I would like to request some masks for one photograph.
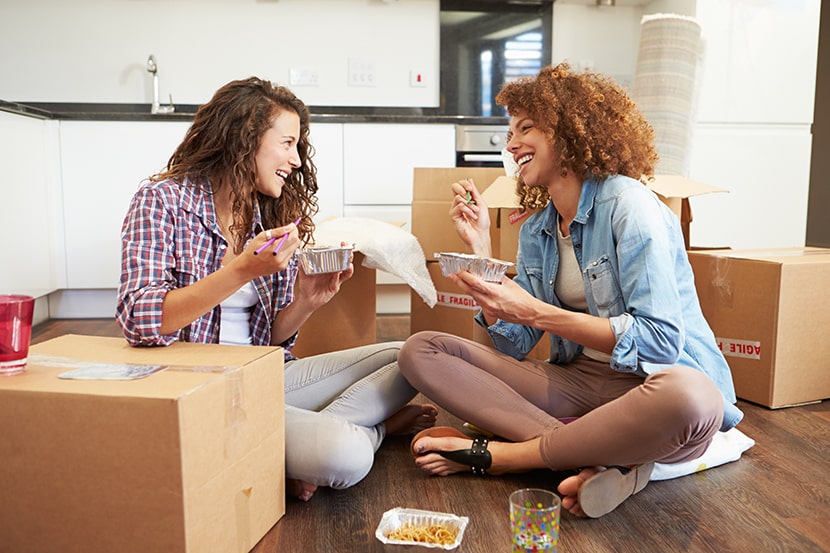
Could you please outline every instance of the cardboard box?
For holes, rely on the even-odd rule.
[[[819,401],[830,397],[830,341],[826,338],[830,323],[830,298],[825,289],[825,283],[830,282],[830,249],[814,248],[786,248],[766,250],[741,250],[695,251],[689,253],[703,312],[711,327],[731,369],[738,397],[772,408],[777,408]]]
[[[493,257],[508,261],[515,262],[518,248],[518,238],[521,225],[534,212],[520,210],[515,190],[515,178],[504,175],[504,170],[499,168],[453,168],[449,169],[415,168],[414,173],[414,182],[412,212],[413,233],[421,243],[428,261],[436,251],[466,252],[466,248],[457,235],[448,214],[452,201],[450,184],[468,177],[473,179],[490,209]],[[680,218],[686,249],[690,249],[690,228],[692,213],[689,201],[691,197],[725,190],[677,175],[656,175],[649,187]]]
[[[17,553],[162,552],[248,552],[285,512],[283,349],[178,343],[168,347],[132,348],[123,339],[68,335],[32,346],[26,374],[0,379],[0,418],[3,422],[3,437],[0,441],[0,543],[3,550]],[[65,380],[57,376],[74,369],[101,365],[134,368],[138,365],[164,365],[165,369],[138,380]]]
[[[376,343],[377,336],[376,301],[376,270],[363,266],[364,254],[355,251],[354,258],[354,275],[343,283],[339,292],[331,301],[315,311],[302,326],[292,353],[298,357],[304,357]]]
[[[452,201],[451,184],[466,178],[472,179],[488,204],[491,222],[492,257],[515,263],[518,246],[518,238],[521,225],[533,212],[518,208],[515,193],[515,180],[506,176],[502,168],[415,168],[412,209],[412,234],[418,239],[428,261],[433,260],[436,252],[467,252],[466,247],[457,235],[449,214]]]
[[[478,305],[472,297],[466,294],[450,280],[442,275],[438,261],[429,261],[427,265],[428,271],[436,288],[437,294],[437,304],[432,309],[412,290],[411,295],[411,309],[410,326],[412,334],[422,330],[431,330],[442,331],[473,340],[492,347],[492,342],[485,329],[479,326],[473,318],[478,309]],[[548,360],[550,347],[548,338],[544,336],[528,356],[529,358]]]

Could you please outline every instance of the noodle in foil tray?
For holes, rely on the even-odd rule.
[[[405,508],[396,508],[388,511],[384,514],[375,533],[378,540],[389,545],[398,545],[419,546],[449,550],[455,549],[460,544],[469,519],[452,514]]]

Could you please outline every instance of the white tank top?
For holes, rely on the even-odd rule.
[[[575,255],[571,236],[564,237],[557,224],[557,239],[560,261],[554,288],[555,293],[562,303],[572,309],[578,311],[587,312],[587,302],[585,292],[584,283],[579,265]],[[584,346],[583,353],[588,357],[597,361],[610,362],[610,355]]]
[[[253,283],[249,282],[225,300],[220,303],[221,311],[220,333],[219,340],[221,344],[236,345],[252,345],[252,340],[250,323],[253,307],[258,301],[258,296]]]

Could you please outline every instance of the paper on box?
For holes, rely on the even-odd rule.
[[[21,553],[112,551],[125,552],[248,552],[285,512],[284,423],[282,348],[243,347],[179,343],[167,347],[132,348],[123,339],[68,335],[32,346],[27,371],[23,376],[0,380],[0,419],[5,421],[0,450],[4,470],[0,471],[0,542],[5,550]],[[168,368],[145,378],[127,381],[63,380],[58,375],[88,362],[105,363],[163,364]]]

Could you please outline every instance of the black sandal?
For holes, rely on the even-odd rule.
[[[449,460],[469,466],[474,474],[481,476],[486,475],[486,470],[492,465],[492,458],[488,449],[489,439],[484,436],[478,436],[472,437],[473,442],[470,449],[450,451],[441,451],[435,450],[427,452],[415,452],[414,443],[424,436],[437,437],[457,437],[471,439],[471,437],[451,427],[434,427],[418,432],[411,442],[411,452],[416,456],[432,452],[436,453]]]
[[[487,475],[486,470],[491,466],[492,462],[491,455],[487,448],[489,443],[489,439],[483,436],[476,436],[473,440],[471,448],[466,450],[446,451],[436,451],[434,452],[448,459],[461,464],[469,465],[473,473],[480,476]]]

